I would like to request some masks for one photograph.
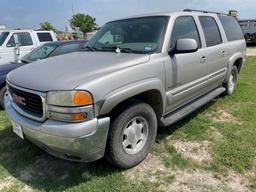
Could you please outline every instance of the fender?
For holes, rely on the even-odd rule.
[[[161,80],[154,78],[149,78],[151,79],[140,80],[142,81],[132,83],[117,89],[106,95],[105,99],[100,111],[100,114],[108,114],[115,107],[120,103],[132,97],[147,91],[154,90],[155,90],[159,91],[162,97],[162,105],[163,103],[162,110],[163,108],[162,114],[164,110],[166,105],[165,91],[164,86]]]
[[[243,59],[244,62],[244,54],[240,52],[238,53],[236,53],[229,58],[229,62],[228,63],[226,76],[224,82],[226,83],[228,80],[228,78],[231,72],[233,66],[236,60],[241,59]]]

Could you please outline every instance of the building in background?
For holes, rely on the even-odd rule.
[[[256,19],[249,19],[247,20],[239,20],[239,23],[242,29],[245,36],[246,42],[249,43],[256,43]]]
[[[65,32],[71,33],[75,32],[74,31],[70,25],[66,25],[68,26],[65,26]]]

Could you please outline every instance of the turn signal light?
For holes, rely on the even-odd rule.
[[[74,121],[78,121],[85,120],[87,118],[87,114],[85,113],[78,113],[71,115],[74,117],[72,118]]]
[[[93,103],[93,99],[90,93],[83,91],[79,91],[75,92],[73,99],[73,101],[74,105],[78,106],[87,105],[91,105]]]

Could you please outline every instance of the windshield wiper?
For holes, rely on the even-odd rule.
[[[134,53],[134,51],[129,48],[122,48],[115,46],[111,46],[107,47],[101,47],[101,49],[106,49],[104,50],[108,49],[112,51],[116,51],[118,53],[119,52],[130,53]]]
[[[27,64],[31,62],[28,61],[23,59],[19,60],[23,63]],[[20,63],[19,62],[19,64],[20,64]]]
[[[81,49],[85,51],[86,49],[92,51],[97,51],[98,49],[94,47],[88,46],[86,46]]]

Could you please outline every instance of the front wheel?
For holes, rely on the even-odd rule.
[[[226,90],[224,94],[228,96],[231,96],[235,91],[237,87],[238,77],[238,71],[236,66],[234,66],[233,65],[232,70],[228,79],[228,81],[229,82],[225,83],[224,88],[225,86]]]
[[[150,151],[151,147],[155,140],[157,132],[157,120],[156,115],[154,111],[151,106],[145,103],[133,103],[125,110],[120,113],[114,120],[111,124],[108,141],[107,152],[107,159],[110,163],[119,168],[126,169],[133,167],[137,165],[144,160]]]

